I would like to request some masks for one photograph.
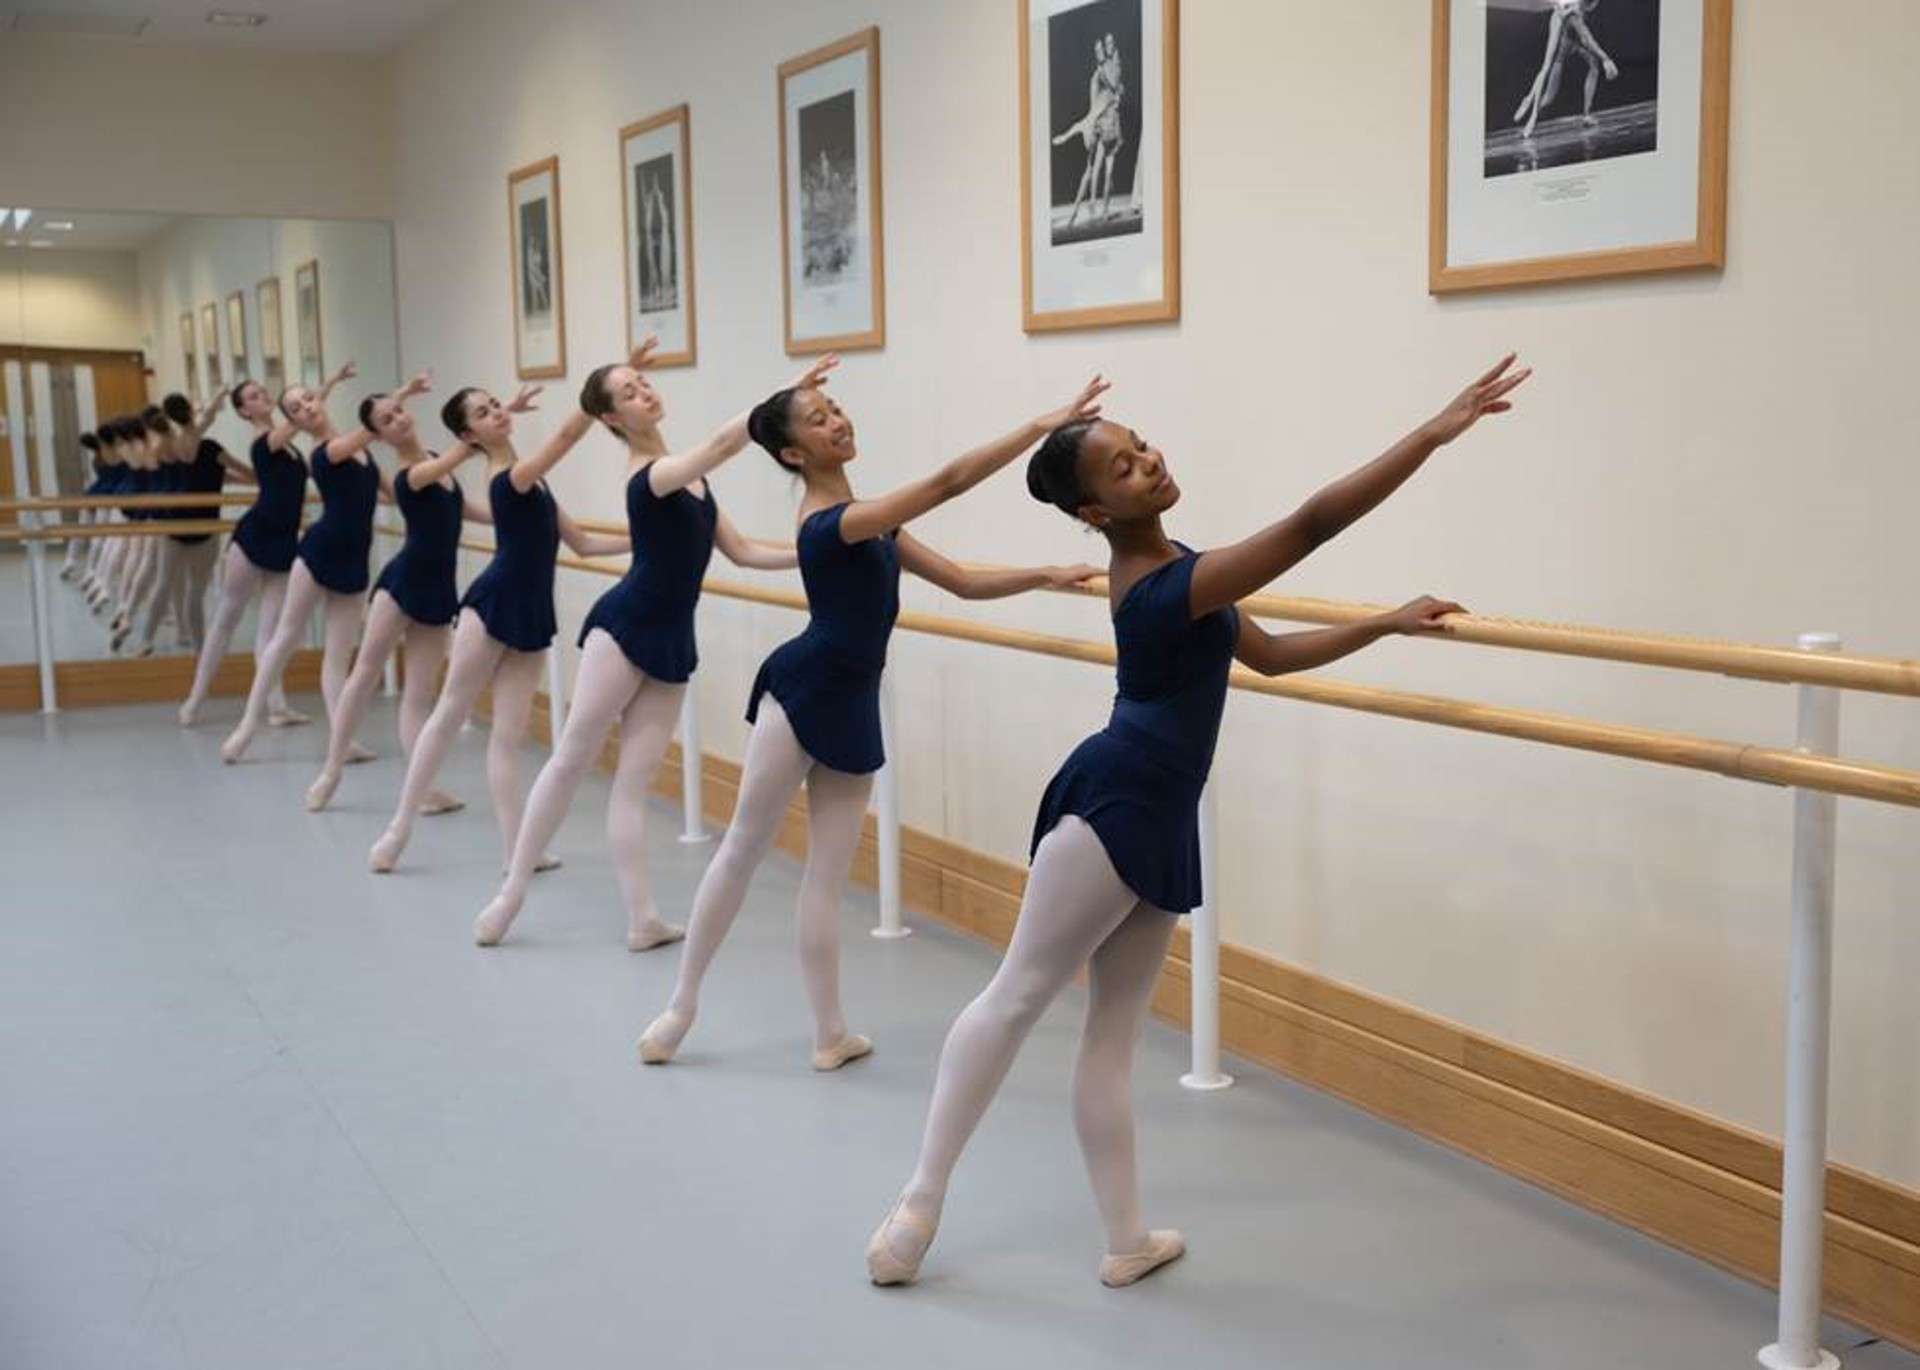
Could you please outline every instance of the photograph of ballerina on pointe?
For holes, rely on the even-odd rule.
[[[643,313],[678,309],[679,299],[673,208],[675,174],[672,155],[663,155],[633,168],[634,200],[641,222],[635,262],[640,289],[640,303]]]
[[[1484,173],[1487,178],[1654,152],[1657,145],[1658,115],[1660,0],[1492,0],[1486,8],[1486,96]]]
[[[552,298],[550,279],[546,203],[544,199],[528,201],[520,205],[522,259],[521,264],[522,308],[524,316],[530,321],[541,320],[551,312]]]
[[[1144,209],[1138,172],[1142,114],[1139,94],[1128,83],[1141,64],[1141,0],[1099,0],[1048,17],[1049,126],[1062,130],[1051,138],[1051,242],[1055,246],[1142,232]]]
[[[807,287],[830,287],[860,276],[859,239],[860,196],[855,144],[855,97],[851,91],[844,91],[798,110],[802,231],[802,276]]]

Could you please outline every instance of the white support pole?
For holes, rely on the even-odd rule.
[[[28,549],[36,654],[39,671],[39,686],[42,714],[58,713],[55,670],[55,657],[45,560],[45,544],[38,540],[27,543]],[[29,515],[25,523],[37,529],[43,521],[39,515]]]
[[[703,823],[703,753],[701,741],[697,683],[690,683],[684,691],[680,720],[683,829],[679,839],[682,843],[695,844],[710,840]]]
[[[547,652],[546,672],[549,703],[550,751],[557,751],[566,722],[566,702],[564,694],[560,643],[557,639]]]
[[[1827,1127],[1832,931],[1835,881],[1836,796],[1805,789],[1794,790],[1794,842],[1792,874],[1779,1314],[1777,1341],[1759,1352],[1760,1363],[1772,1370],[1838,1370],[1839,1358],[1819,1346]],[[1838,755],[1840,694],[1830,687],[1798,686],[1797,750],[1807,754]],[[1837,634],[1808,633],[1797,639],[1800,650],[1835,653],[1842,644]]]
[[[912,929],[904,925],[901,906],[900,830],[897,747],[890,672],[882,675],[879,699],[882,742],[886,760],[876,779],[876,806],[878,883],[880,923],[872,931],[872,936],[885,940],[901,939],[911,935]]]
[[[1210,784],[1203,792],[1199,809],[1199,837],[1201,849],[1202,902],[1190,915],[1191,978],[1191,1070],[1179,1079],[1184,1088],[1201,1091],[1221,1090],[1233,1085],[1233,1077],[1222,1071],[1220,1057],[1219,996],[1219,931],[1216,883],[1218,870],[1215,852],[1215,792]]]

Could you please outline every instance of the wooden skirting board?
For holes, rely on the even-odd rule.
[[[197,660],[191,655],[159,655],[142,659],[112,659],[55,663],[55,689],[60,709],[184,700],[191,686]],[[0,713],[37,711],[40,707],[38,666],[32,664],[0,666]],[[227,655],[216,675],[210,692],[215,695],[245,695],[250,688],[254,665],[251,653]],[[289,663],[282,682],[290,693],[318,689],[321,655],[318,649],[299,649]]]

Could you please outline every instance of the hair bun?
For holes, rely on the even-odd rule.
[[[1048,492],[1044,466],[1040,453],[1036,452],[1029,460],[1026,471],[1026,484],[1030,496],[1038,502],[1051,505],[1055,502],[1052,495]]]

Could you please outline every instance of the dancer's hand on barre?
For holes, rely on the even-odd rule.
[[[1085,586],[1094,579],[1105,576],[1107,572],[1105,568],[1089,564],[1063,565],[1038,568],[1044,577],[1047,588],[1058,589],[1067,589]]]
[[[513,399],[505,407],[507,412],[516,414],[534,412],[538,408],[534,402],[544,389],[544,385],[526,384],[521,386]]]
[[[1512,370],[1518,354],[1510,353],[1462,391],[1425,426],[1436,447],[1450,442],[1468,430],[1484,415],[1507,412],[1513,406],[1506,397],[1532,375],[1530,366]]]
[[[1442,620],[1449,615],[1466,613],[1465,609],[1457,603],[1430,596],[1422,596],[1381,617],[1390,631],[1400,635],[1414,635],[1445,631],[1445,625]]]

